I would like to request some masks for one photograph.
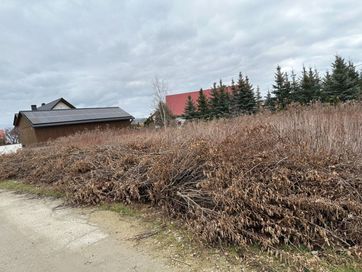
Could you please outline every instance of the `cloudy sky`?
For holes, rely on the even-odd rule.
[[[118,0],[0,0],[0,127],[10,126],[14,112],[24,109],[29,109],[31,104],[39,104],[63,97],[79,107],[94,106],[119,106],[137,117],[147,116],[152,108],[152,90],[151,83],[154,76],[167,80],[170,93],[174,93],[207,88],[220,78],[227,82],[236,77],[239,71],[248,74],[254,84],[259,85],[264,95],[271,86],[275,67],[279,64],[286,70],[293,69],[299,71],[303,65],[315,67],[326,72],[336,53],[358,64],[362,64],[362,5],[360,0],[281,1],[257,0],[135,0],[122,1]]]

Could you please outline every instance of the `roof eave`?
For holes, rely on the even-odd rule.
[[[57,122],[38,124],[32,124],[32,127],[35,128],[53,127],[56,126],[75,125],[80,124],[99,123],[109,122],[122,121],[128,120],[132,120],[135,118],[132,116],[124,116],[126,117],[113,118],[95,119],[83,120],[75,121],[61,122]]]
[[[19,118],[19,114],[21,113],[15,113],[14,116],[13,125],[16,126],[17,126]]]
[[[24,117],[31,125],[32,127],[33,125],[33,124],[29,118],[20,111],[19,113],[15,114],[14,119],[13,125],[16,126],[20,125],[19,124],[20,118]]]

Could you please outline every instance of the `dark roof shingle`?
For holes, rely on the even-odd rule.
[[[120,108],[118,107],[109,107],[105,108],[94,108],[72,109],[51,110],[45,111],[46,110],[30,111],[20,111],[19,116],[23,116],[27,118],[31,123],[33,127],[44,127],[65,125],[72,124],[92,123],[97,122],[118,121],[130,119],[134,119],[134,117]],[[16,123],[19,118],[16,118],[14,125],[16,125]]]

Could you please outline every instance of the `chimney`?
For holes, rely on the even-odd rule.
[[[33,111],[37,111],[37,106],[35,105],[31,105],[31,110]]]

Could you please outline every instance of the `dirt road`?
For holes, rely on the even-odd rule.
[[[5,191],[0,191],[0,272],[22,272],[75,271],[79,272],[86,271],[133,271],[174,271],[161,261],[141,252],[127,243],[116,239],[97,225],[89,221],[90,213],[85,213],[75,209],[61,207],[61,202],[47,199],[32,198],[28,196],[20,195]]]

